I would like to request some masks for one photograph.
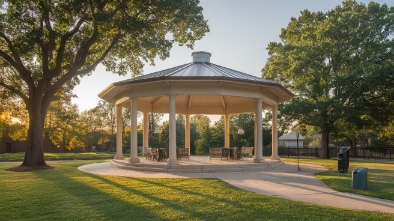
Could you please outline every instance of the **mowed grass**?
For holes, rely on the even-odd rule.
[[[102,152],[87,152],[83,153],[44,153],[44,156],[45,160],[76,160],[95,159],[113,159],[115,155],[115,153]],[[12,153],[8,154],[0,154],[0,162],[21,161],[25,160],[24,159],[25,153]]]
[[[14,172],[6,170],[20,165],[16,163],[8,164],[0,164],[0,196],[1,213],[0,220],[139,220],[315,220],[394,220],[393,214],[364,211],[349,210],[309,204],[258,194],[237,188],[217,179],[149,179],[96,175],[82,172],[77,170],[77,166],[101,161],[76,161],[48,162],[54,169],[43,170],[28,172]]]
[[[329,168],[329,171],[316,174],[316,177],[324,182],[332,189],[342,192],[347,192],[379,198],[385,199],[394,200],[394,162],[389,162],[367,161],[350,159],[349,168],[348,173],[338,173],[338,161],[335,159],[321,159],[307,158],[309,159],[301,158],[300,163],[316,164],[325,166]],[[354,189],[351,185],[352,179],[352,171],[359,167],[363,167],[368,168],[367,179],[367,189],[365,190]],[[297,159],[291,158],[282,158],[283,161],[288,162],[297,162]]]

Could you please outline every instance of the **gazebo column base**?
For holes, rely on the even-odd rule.
[[[114,158],[114,159],[119,160],[124,160],[125,159],[123,155],[116,155]]]
[[[176,159],[168,159],[167,164],[170,165],[179,165],[179,161]]]
[[[129,158],[129,162],[133,164],[136,163],[140,163],[140,159],[138,158]]]
[[[271,155],[270,160],[279,160],[279,161],[282,159],[278,156],[272,156]]]
[[[263,158],[256,158],[252,161],[255,163],[264,163],[265,162]]]

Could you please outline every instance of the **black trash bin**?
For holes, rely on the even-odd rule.
[[[349,158],[348,149],[349,151],[350,147],[341,147],[339,148],[338,159],[338,172],[342,173],[346,173],[348,172],[349,164]]]

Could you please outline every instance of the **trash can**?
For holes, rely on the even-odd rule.
[[[352,177],[352,188],[356,189],[360,189],[364,190],[367,189],[367,178],[368,168],[356,168],[353,170]]]
[[[346,173],[348,172],[349,164],[349,158],[348,149],[349,151],[350,147],[341,147],[339,148],[338,159],[338,172],[342,173]]]

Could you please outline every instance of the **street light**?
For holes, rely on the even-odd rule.
[[[298,129],[295,130],[296,134],[296,141],[297,145],[296,143],[297,153],[297,157],[298,171],[301,171],[299,164],[299,148],[298,150],[299,145],[298,143],[300,132]]]

